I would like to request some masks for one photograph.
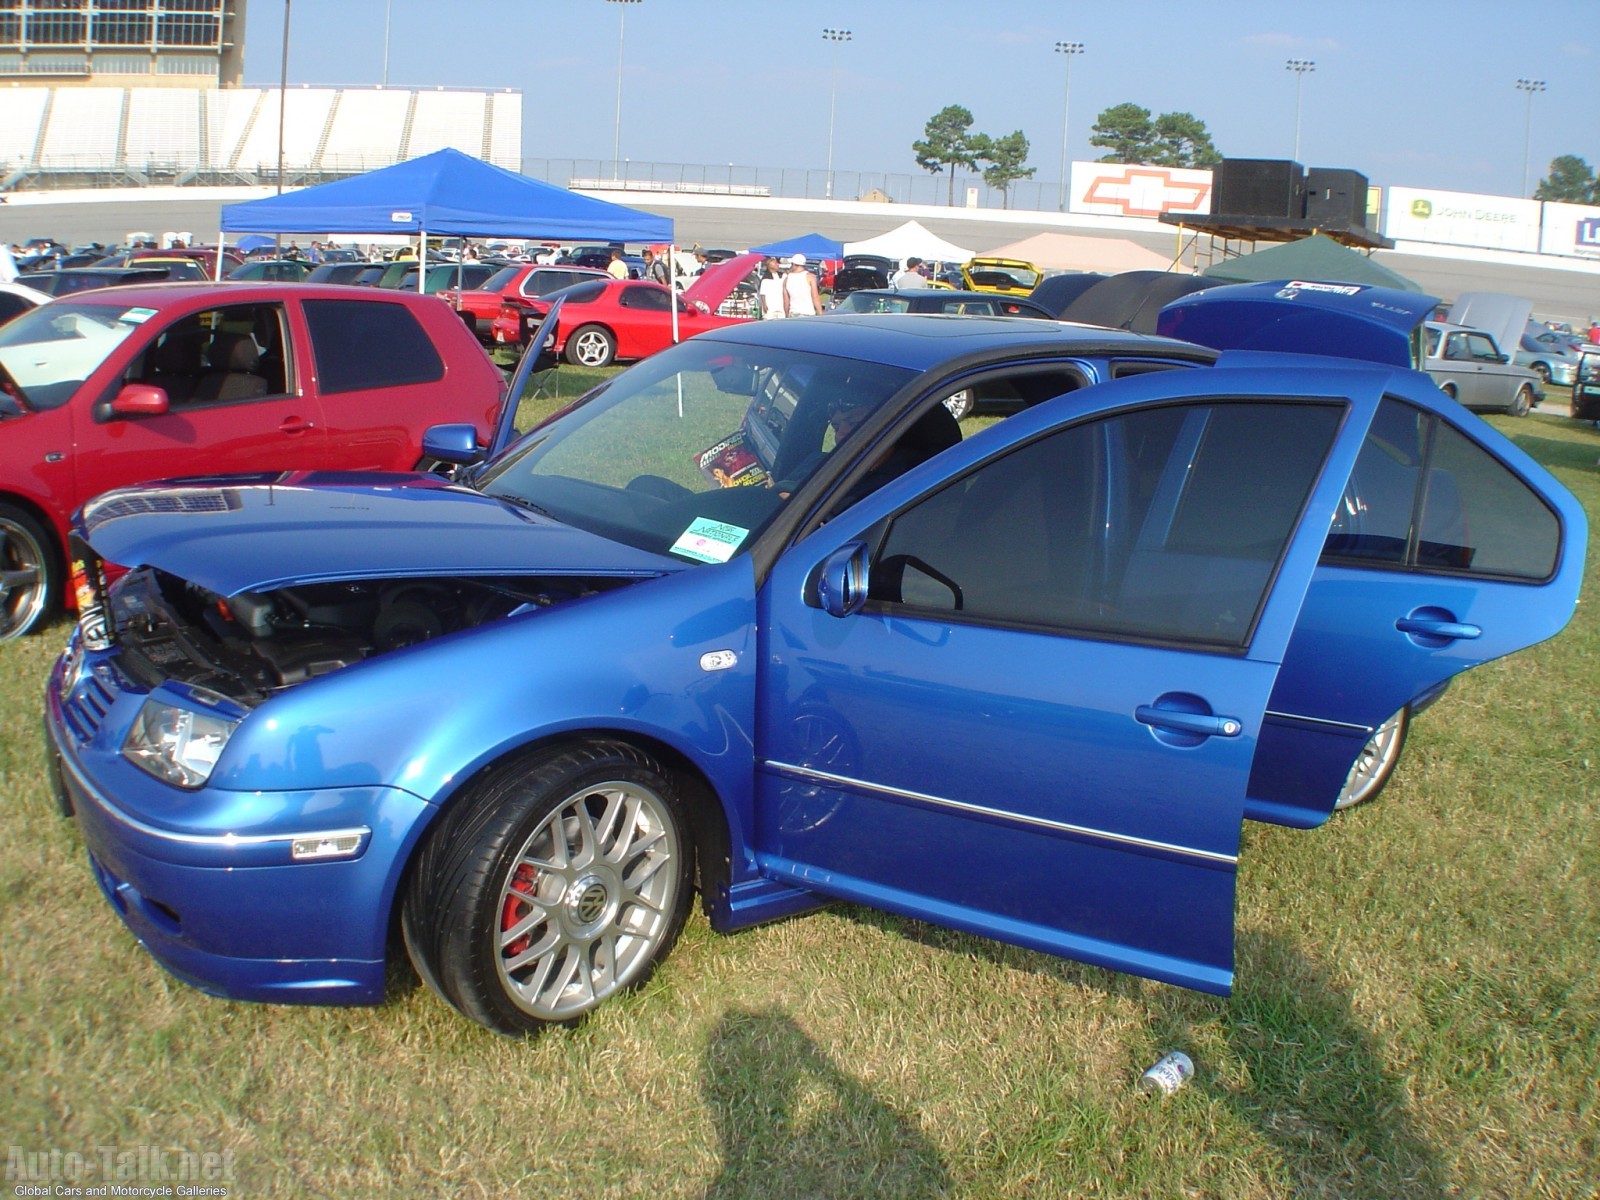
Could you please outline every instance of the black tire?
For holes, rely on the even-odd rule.
[[[1453,400],[1457,400],[1457,390],[1454,384],[1445,383],[1441,389],[1447,397]]]
[[[36,630],[56,612],[60,602],[62,564],[54,542],[41,524],[26,511],[9,504],[0,504],[0,643]]]
[[[1530,369],[1538,376],[1542,383],[1549,384],[1551,379],[1551,372],[1549,367],[1546,363],[1540,362],[1535,362],[1530,365]]]
[[[1515,417],[1525,417],[1530,412],[1533,401],[1531,390],[1524,384],[1518,389],[1508,413]]]
[[[564,354],[568,362],[574,365],[595,368],[610,366],[616,359],[616,341],[614,336],[602,326],[591,324],[575,329],[565,343]]]
[[[1335,810],[1347,809],[1374,799],[1390,781],[1401,757],[1410,724],[1410,708],[1406,705],[1374,731],[1348,775],[1335,806]]]
[[[453,803],[429,836],[413,867],[402,904],[402,929],[413,966],[433,990],[465,1015],[497,1032],[518,1037],[579,1020],[611,996],[642,984],[670,950],[681,930],[692,894],[694,847],[678,788],[652,758],[626,743],[599,741],[568,745],[495,771]]]

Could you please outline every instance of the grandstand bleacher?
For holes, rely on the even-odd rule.
[[[268,183],[278,180],[280,100],[285,100],[282,139],[283,183],[298,185],[363,172],[451,146],[516,172],[521,168],[522,94],[512,91],[358,88],[220,88],[31,87],[0,89],[0,190],[162,183]]]

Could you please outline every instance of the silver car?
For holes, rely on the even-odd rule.
[[[1569,387],[1573,384],[1578,361],[1578,353],[1569,339],[1558,333],[1535,325],[1531,325],[1522,338],[1513,362],[1531,369],[1543,382]]]
[[[1543,394],[1540,378],[1529,369],[1513,364],[1508,356],[1500,351],[1492,335],[1477,329],[1432,321],[1425,323],[1426,349],[1424,368],[1445,393],[1473,411],[1503,411],[1515,416],[1524,416]]]

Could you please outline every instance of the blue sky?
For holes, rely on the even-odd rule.
[[[918,173],[909,148],[933,113],[953,102],[973,111],[975,129],[997,135],[1023,129],[1041,180],[1060,177],[1065,57],[1052,51],[1058,39],[1084,43],[1071,74],[1070,155],[1074,160],[1098,157],[1087,142],[1097,113],[1126,100],[1160,112],[1189,111],[1205,121],[1221,153],[1234,157],[1289,158],[1294,148],[1295,80],[1286,59],[1313,59],[1317,69],[1303,77],[1299,157],[1308,165],[1356,169],[1376,183],[1516,195],[1521,190],[1528,97],[1514,86],[1519,76],[1544,80],[1548,90],[1532,97],[1531,158],[1535,183],[1553,156],[1569,152],[1600,164],[1600,0],[1209,0],[1082,3],[1074,0],[648,0],[622,5],[602,0],[294,0],[290,84],[366,85],[383,78],[385,11],[390,12],[389,81],[392,86],[512,87],[523,90],[526,157],[610,159],[615,135],[620,14],[625,14],[621,154],[634,160],[821,168],[826,161],[831,55],[822,28],[848,27],[853,39],[839,48],[834,159],[837,170]],[[249,0],[246,39],[246,82],[277,83],[284,0]]]

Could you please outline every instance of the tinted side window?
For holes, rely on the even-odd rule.
[[[325,394],[434,382],[444,377],[444,365],[431,341],[405,305],[363,300],[307,300],[304,305],[321,391]]]
[[[1325,561],[1383,565],[1530,579],[1545,579],[1555,567],[1560,541],[1559,521],[1530,487],[1475,442],[1437,418],[1391,399],[1381,406],[1368,433],[1323,551]]]
[[[624,307],[654,311],[668,311],[670,304],[670,294],[656,286],[623,287],[619,302]]]
[[[1143,640],[1176,641],[1230,648],[1245,646],[1336,432],[1342,410],[1333,405],[1240,402],[1140,410],[1074,426],[993,460],[894,518],[882,543],[871,574],[872,598],[887,606],[926,611],[931,615]]]
[[[1556,517],[1521,479],[1466,436],[1439,421],[1428,464],[1426,491],[1422,501],[1416,559],[1420,566],[1529,579],[1546,579],[1555,568],[1560,542],[1560,526]]]

